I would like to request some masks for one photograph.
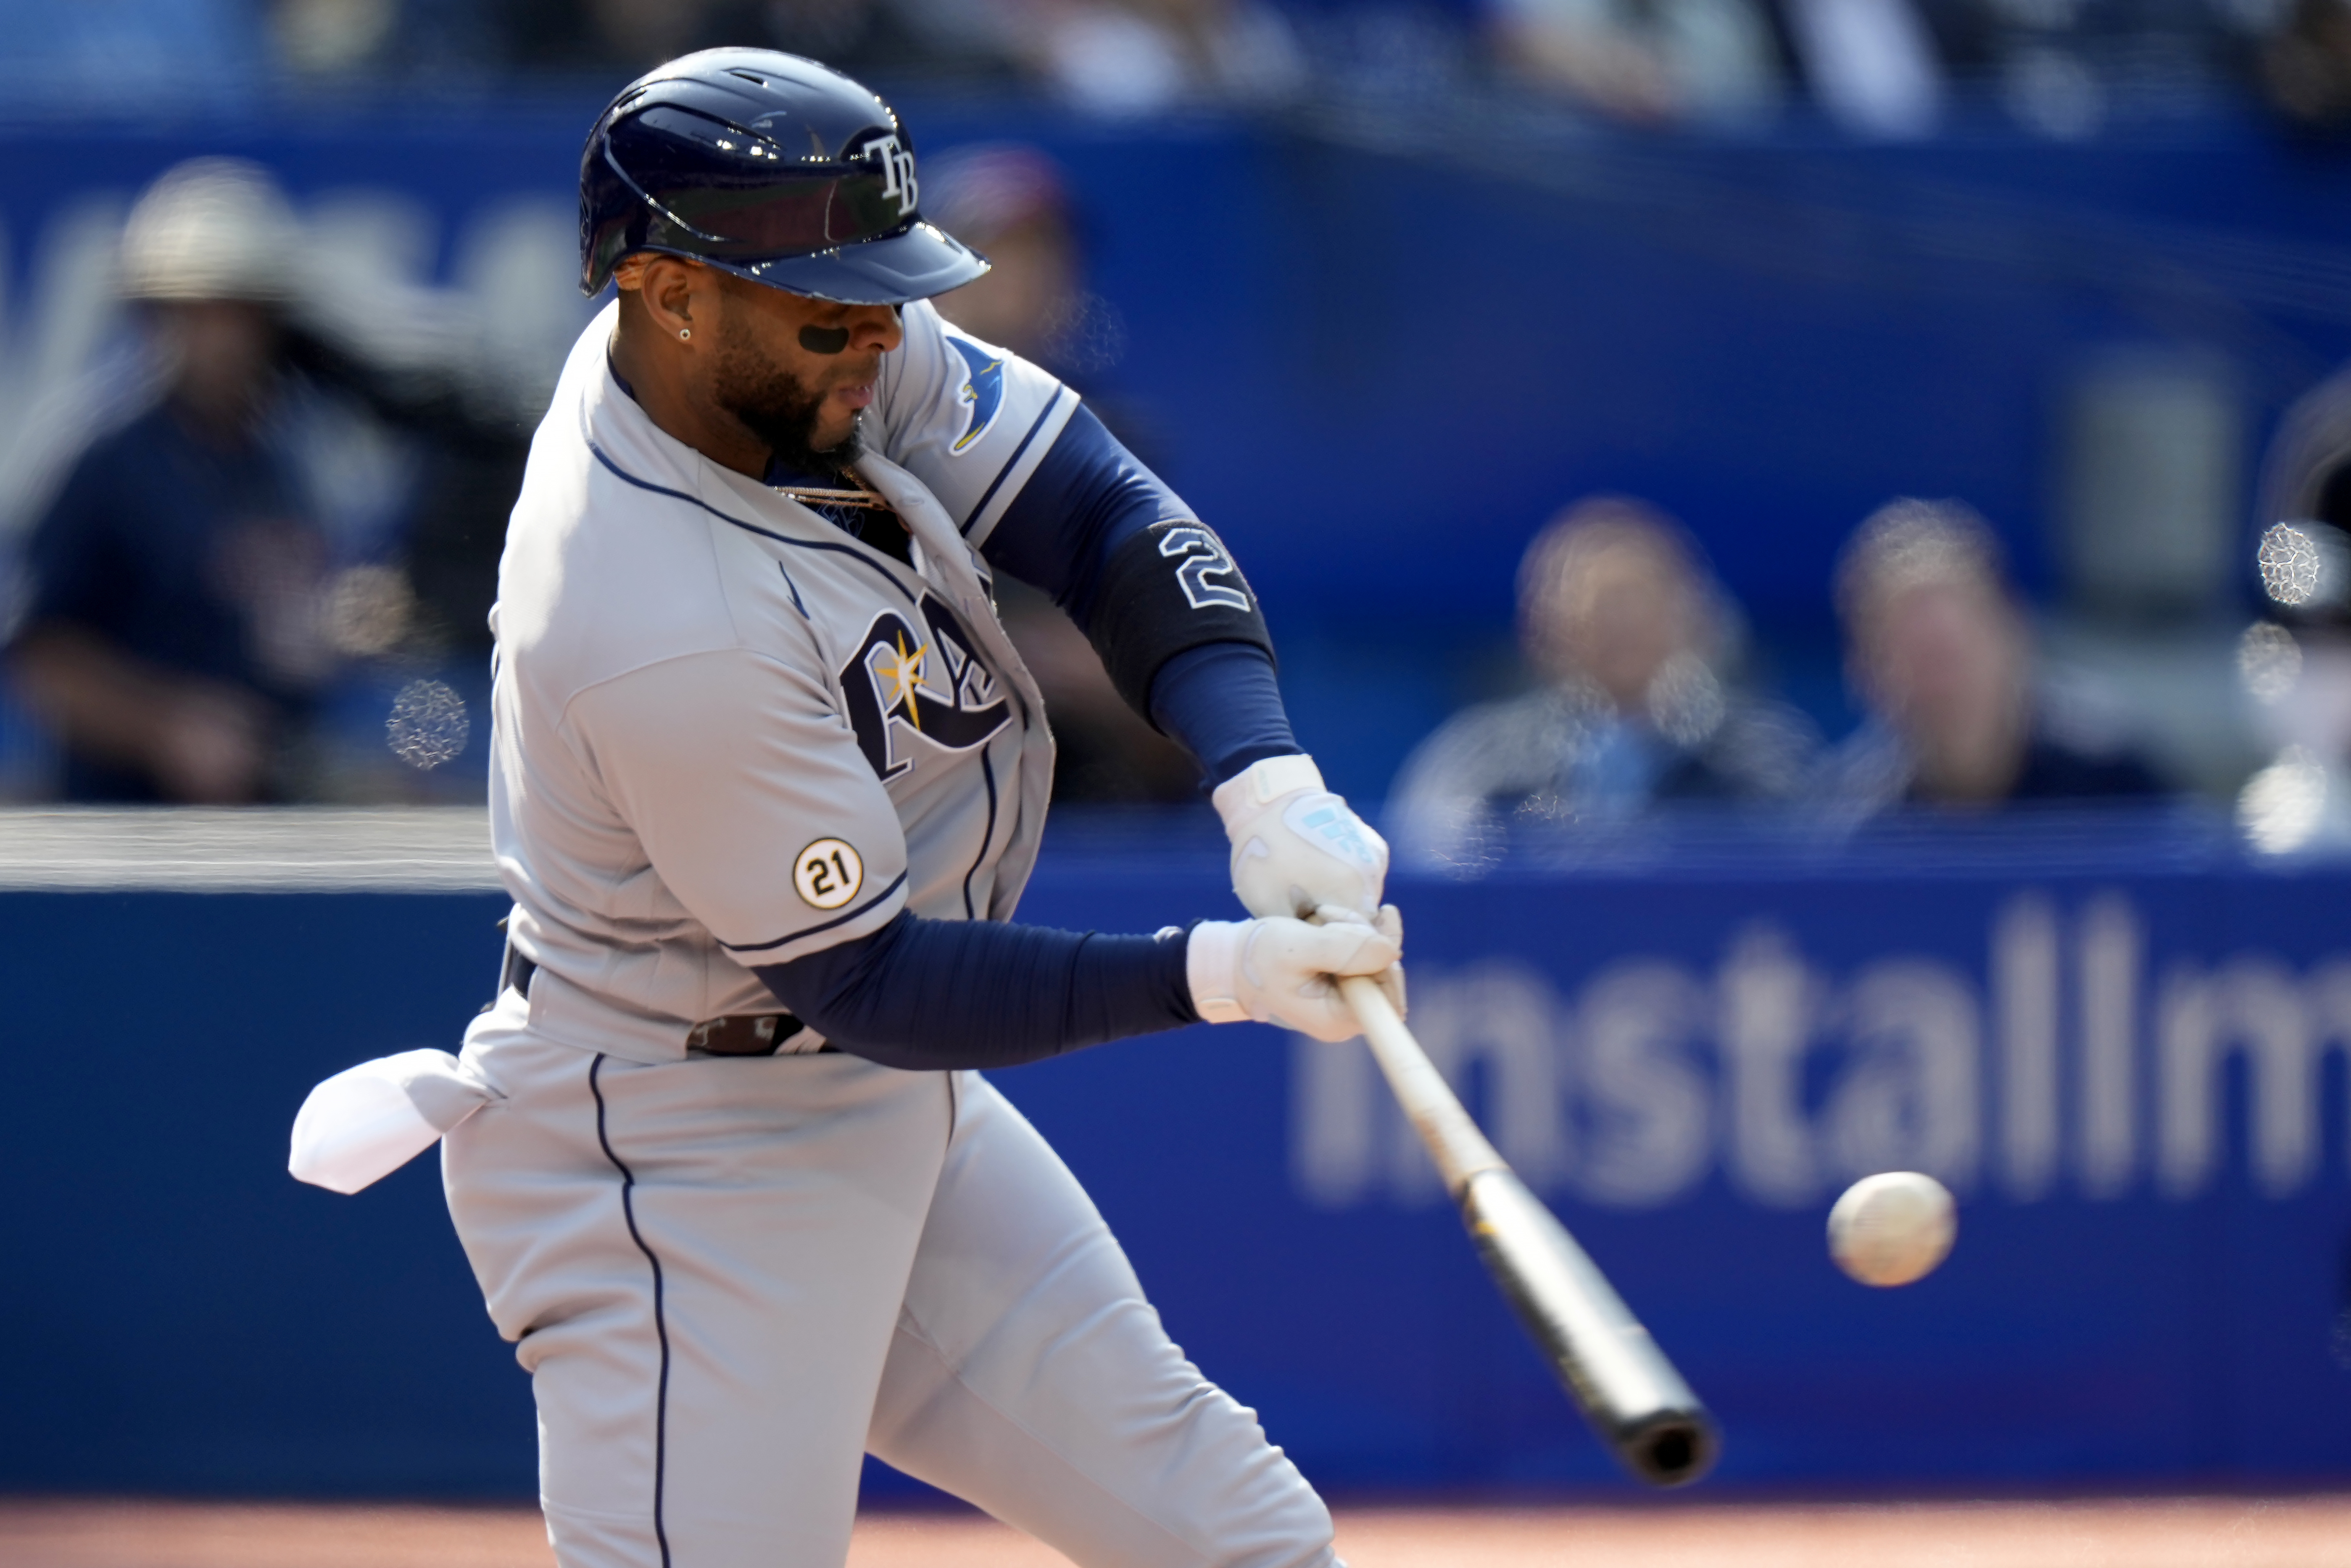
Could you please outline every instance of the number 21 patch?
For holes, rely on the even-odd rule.
[[[819,909],[835,909],[853,898],[862,885],[863,867],[858,852],[842,839],[828,837],[812,842],[800,852],[794,864],[794,880],[801,898]]]

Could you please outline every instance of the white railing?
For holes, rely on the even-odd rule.
[[[75,808],[0,810],[0,889],[296,890],[341,888],[428,890],[495,889],[498,885],[485,809],[478,806],[351,809],[309,807],[228,809]]]

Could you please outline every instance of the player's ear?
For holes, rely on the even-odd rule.
[[[657,255],[649,262],[643,273],[639,295],[651,324],[660,336],[690,344],[696,315],[698,272],[704,271],[679,258]]]

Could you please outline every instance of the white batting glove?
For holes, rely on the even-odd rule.
[[[1393,906],[1380,909],[1374,926],[1353,923],[1317,925],[1281,916],[1236,922],[1204,921],[1191,929],[1186,953],[1187,977],[1195,1008],[1205,1022],[1217,1023],[1255,1020],[1335,1044],[1361,1033],[1355,1014],[1334,983],[1334,976],[1374,975],[1401,1014],[1404,1005],[1400,917]]]
[[[1232,844],[1231,869],[1234,889],[1243,906],[1254,915],[1301,917],[1324,909],[1360,923],[1371,923],[1379,910],[1389,854],[1386,843],[1336,794],[1327,790],[1312,759],[1301,754],[1262,759],[1218,787],[1211,796]]]

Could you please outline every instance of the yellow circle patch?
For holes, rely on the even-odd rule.
[[[795,885],[803,899],[817,909],[831,909],[841,907],[856,896],[863,882],[863,867],[858,852],[843,840],[828,837],[812,842],[799,854],[794,866]]]

